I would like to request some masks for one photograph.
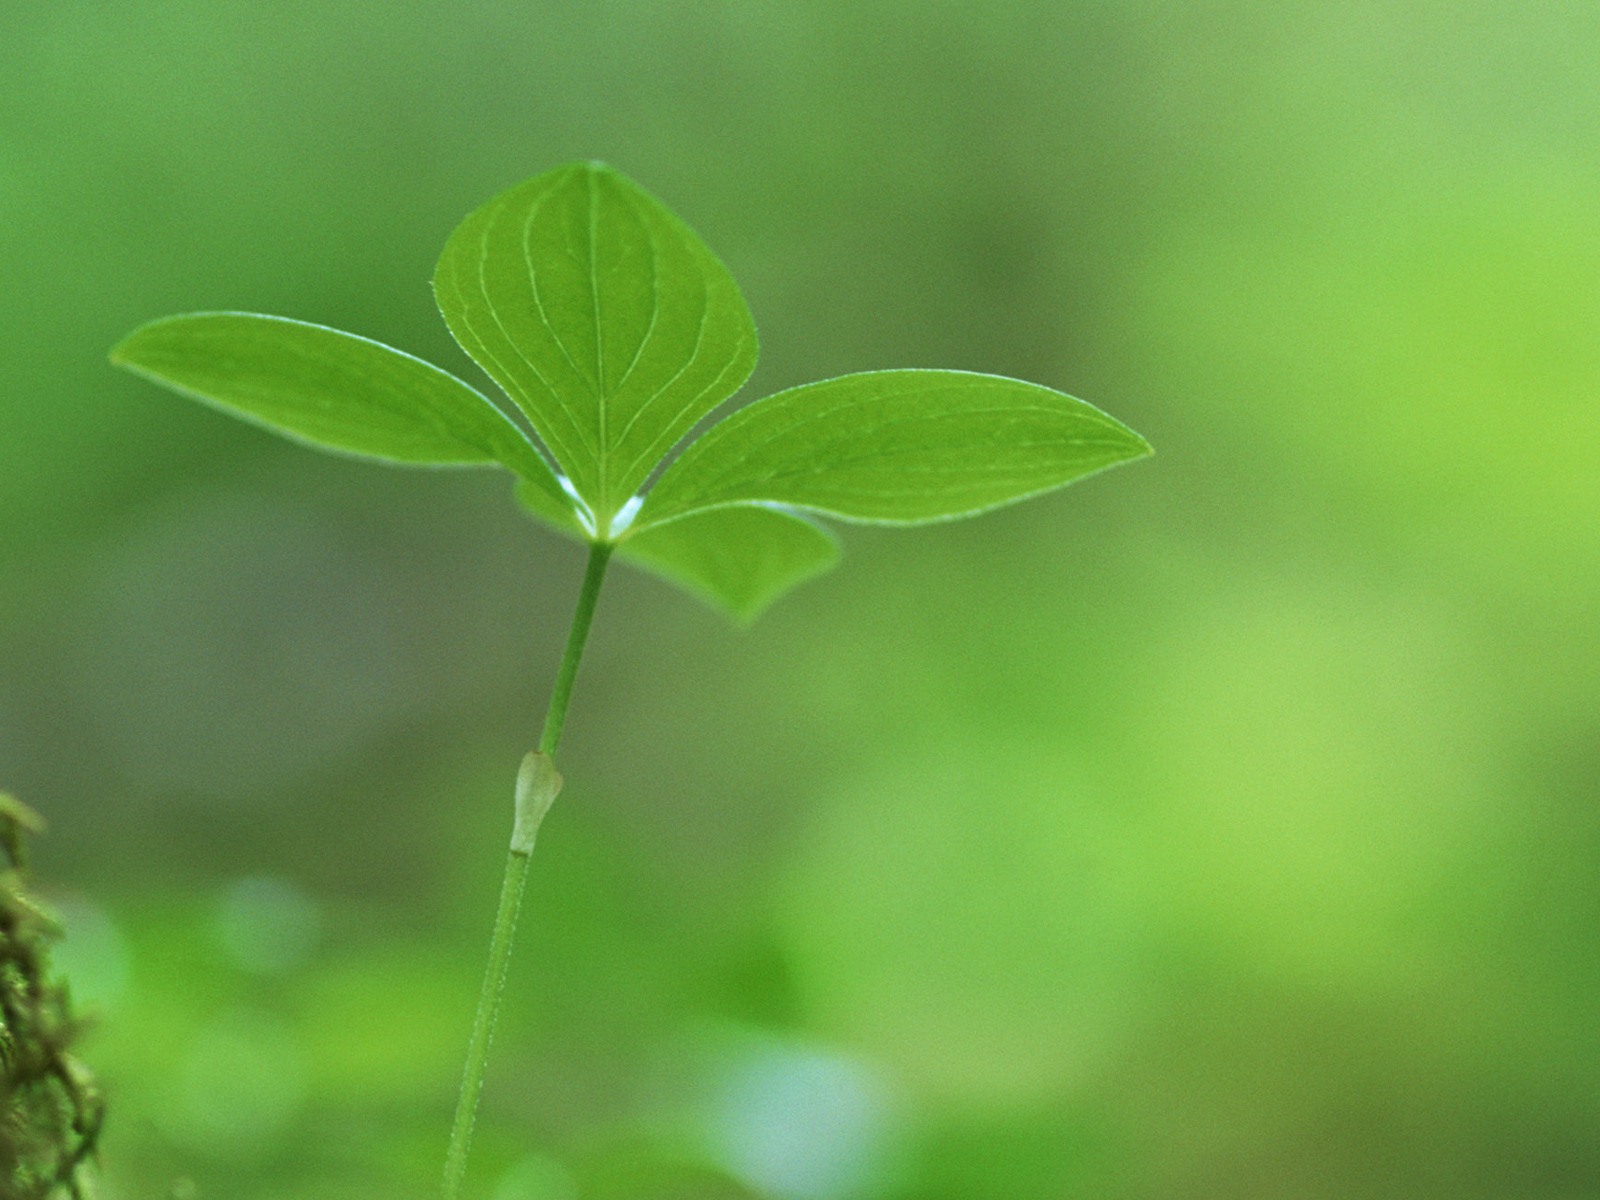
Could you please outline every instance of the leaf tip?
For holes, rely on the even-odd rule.
[[[1114,461],[1119,464],[1134,461],[1154,455],[1155,451],[1149,440],[1132,428],[1108,414],[1097,411],[1099,416],[1105,420],[1123,443],[1123,453]]]
[[[570,180],[580,177],[589,177],[622,178],[622,173],[606,161],[596,158],[575,160],[526,181],[524,185],[541,180],[565,179]]]
[[[148,323],[139,326],[125,335],[112,346],[108,352],[107,357],[111,364],[121,367],[129,367],[133,365],[130,352],[148,325]]]
[[[132,370],[141,370],[137,350],[149,341],[150,336],[163,328],[176,323],[215,314],[183,313],[165,315],[142,322],[126,334],[112,346],[108,353],[108,359],[112,364]]]

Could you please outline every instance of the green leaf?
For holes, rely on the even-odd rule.
[[[857,374],[794,388],[755,402],[718,423],[685,450],[653,487],[636,522],[641,529],[689,512],[739,503],[776,503],[861,522],[911,524],[967,516],[1032,496],[1151,452],[1145,439],[1093,406],[1045,387],[1000,377],[956,371],[898,370]]]
[[[839,555],[837,541],[827,530],[800,516],[777,509],[752,506],[735,506],[695,514],[639,532],[625,532],[614,556],[678,586],[743,623],[748,623],[787,591],[836,565]],[[548,511],[539,493],[527,484],[518,484],[517,500],[533,515],[568,535],[584,541],[589,536],[568,513],[565,519]]]
[[[545,493],[520,480],[516,485],[514,494],[517,503],[526,512],[554,530],[581,542],[589,542],[593,540],[581,516],[570,509],[563,509],[550,503]]]
[[[484,396],[440,369],[380,343],[329,328],[278,317],[241,313],[197,313],[158,319],[139,328],[112,350],[111,360],[118,365],[251,422],[317,447],[398,463],[445,465],[504,464],[535,486],[554,504],[567,504],[554,474],[529,439]]]
[[[450,237],[435,271],[434,288],[440,309],[457,341],[518,404],[606,533],[612,516],[635,494],[663,457],[697,422],[735,392],[755,366],[757,346],[753,322],[732,276],[689,228],[654,198],[618,173],[599,164],[573,164],[534,178],[495,197],[467,218]]]
[[[543,489],[520,480],[516,486],[516,498],[521,507],[559,531],[586,543],[594,541],[593,532],[587,523],[588,519],[587,513],[579,511],[570,498],[564,496],[559,500],[554,499]]]
[[[837,540],[822,527],[798,515],[771,508],[736,506],[696,514],[643,530],[622,542],[617,554],[722,608],[743,624],[754,620],[763,610],[793,588],[836,565],[839,555]]]

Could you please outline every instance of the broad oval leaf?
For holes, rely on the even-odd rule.
[[[452,234],[435,269],[434,286],[440,310],[459,343],[525,412],[548,449],[593,512],[604,536],[615,512],[635,494],[665,454],[701,419],[735,392],[755,365],[757,348],[754,324],[733,278],[699,238],[661,203],[615,170],[587,162],[557,169],[503,192],[468,217]]]
[[[135,330],[111,351],[111,362],[196,399],[284,435],[318,447],[390,462],[438,465],[504,464],[556,503],[567,503],[551,470],[529,439],[484,396],[439,368],[383,344],[323,326],[267,315],[222,312],[179,315],[153,321]]]
[[[967,516],[1029,497],[1151,452],[1145,439],[1090,404],[1042,386],[996,376],[945,370],[897,370],[849,375],[780,392],[733,413],[692,443],[653,486],[636,523],[641,529],[699,510],[741,503],[777,503],[859,522],[910,524]]]
[[[836,565],[839,555],[838,542],[827,530],[797,514],[766,507],[734,506],[695,514],[639,532],[626,534],[618,544],[615,557],[668,581],[746,625],[792,588]],[[587,541],[589,535],[571,515],[552,512],[540,493],[527,484],[518,484],[517,499],[528,512],[568,536]]]

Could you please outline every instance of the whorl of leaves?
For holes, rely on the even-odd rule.
[[[91,1075],[68,1051],[82,1027],[71,1012],[66,988],[51,978],[48,953],[60,931],[27,894],[24,836],[42,828],[33,812],[10,796],[0,792],[0,1200],[81,1200],[86,1194],[82,1168],[94,1151],[103,1118],[103,1103]]]

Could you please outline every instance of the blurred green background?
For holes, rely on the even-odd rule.
[[[530,744],[582,569],[579,552],[520,519],[499,474],[405,472],[314,455],[111,370],[106,348],[147,317],[208,307],[271,311],[354,330],[470,374],[433,308],[426,280],[453,224],[497,189],[572,158],[604,157],[665,199],[730,263],[762,328],[765,355],[748,395],[859,368],[947,365],[1027,377],[1091,399],[1152,438],[1158,458],[980,521],[908,532],[845,529],[846,562],[741,634],[662,584],[619,570],[608,586],[562,750],[568,785],[540,840],[469,1183],[484,1200],[841,1200],[1596,1197],[1600,1187],[1600,104],[1600,9],[1591,3],[1123,3],[1086,0],[309,4],[58,0],[0,5],[0,780],[50,819],[37,867],[72,930],[60,957],[100,1022],[86,1050],[112,1091],[103,1196],[144,1200],[187,1178],[204,1198],[384,1200],[433,1194],[487,940],[517,761]]]

